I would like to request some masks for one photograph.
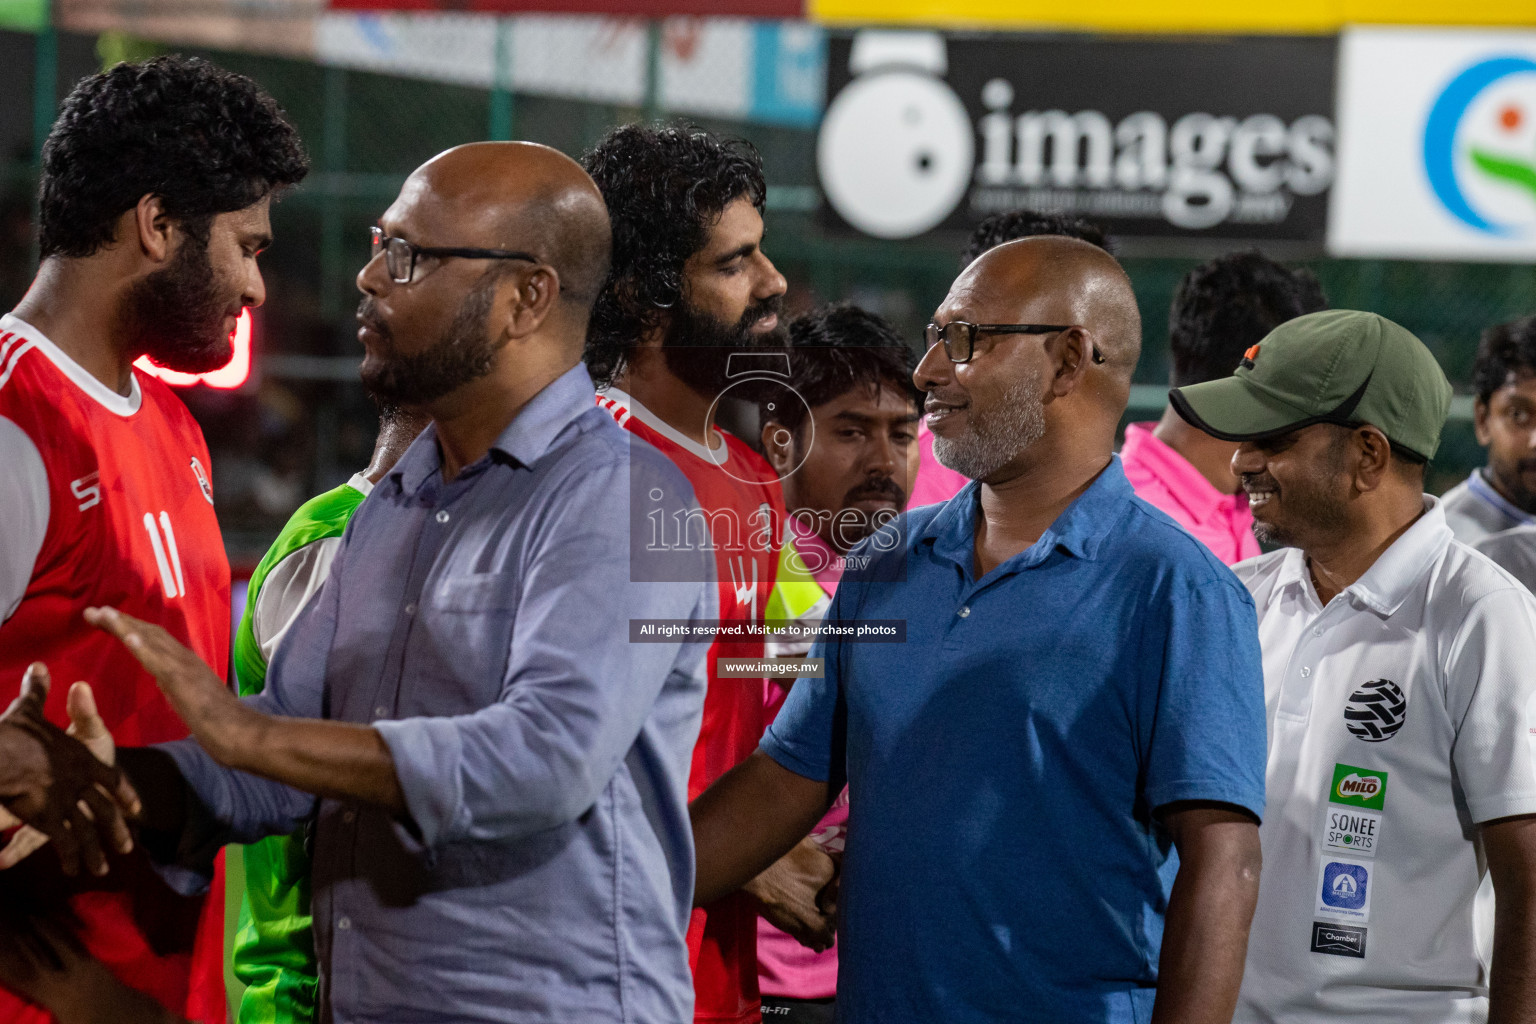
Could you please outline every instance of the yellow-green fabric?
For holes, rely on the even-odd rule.
[[[774,625],[809,621],[812,625],[819,619],[829,601],[825,591],[808,569],[793,542],[781,546],[775,583],[766,606],[764,617],[766,622]]]
[[[237,1015],[238,1024],[311,1024],[318,1019],[316,1000],[318,977],[311,922],[310,863],[300,833],[273,837],[243,847],[245,882],[232,956],[232,972],[246,986]],[[254,611],[261,586],[273,568],[292,555],[317,541],[340,536],[365,495],[351,485],[344,485],[304,503],[289,520],[250,578],[245,609],[235,638],[234,653],[238,690],[242,696],[258,693],[264,688],[267,666],[253,631]]]

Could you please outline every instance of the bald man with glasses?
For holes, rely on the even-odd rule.
[[[1258,883],[1265,749],[1263,687],[1253,602],[1231,572],[1165,515],[1135,497],[1112,449],[1139,350],[1140,319],[1128,280],[1110,255],[1076,239],[1028,238],[990,250],[959,276],[928,332],[930,348],[916,371],[940,461],[975,480],[949,502],[913,510],[851,553],[871,556],[867,567],[845,571],[827,620],[904,623],[904,643],[860,643],[828,637],[809,654],[820,675],[799,678],[758,751],[691,805],[700,872],[694,900],[707,903],[741,885],[798,842],[848,781],[852,797],[840,892],[838,1019],[849,1024],[895,1021],[1228,1024],[1235,1004]]]
[[[705,643],[683,639],[631,644],[625,619],[712,619],[711,567],[702,553],[644,551],[644,509],[683,516],[694,508],[691,487],[662,455],[632,439],[598,406],[581,355],[591,306],[606,273],[611,229],[595,183],[568,157],[532,143],[482,143],[448,150],[413,173],[379,223],[374,255],[358,276],[364,384],[382,401],[427,413],[432,422],[355,511],[325,582],[276,647],[262,694],[238,701],[197,657],[158,628],[108,609],[92,609],[87,620],[117,636],[157,680],[196,740],[118,752],[118,761],[144,800],[145,844],[175,884],[197,887],[216,848],[314,824],[312,891],[321,1021],[546,1022],[685,1021],[693,1015],[686,941],[693,862],[685,807],[690,757],[703,712]]]

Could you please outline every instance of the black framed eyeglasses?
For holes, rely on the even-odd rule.
[[[957,364],[969,362],[974,354],[974,344],[976,336],[982,334],[1048,334],[1072,329],[1078,325],[1017,324],[977,324],[956,320],[941,326],[930,322],[925,329],[926,348],[930,349],[942,342],[947,356],[951,362]],[[1103,364],[1106,360],[1097,347],[1093,345],[1091,359],[1096,364]]]
[[[370,228],[371,246],[371,258],[384,252],[386,269],[395,283],[408,284],[412,281],[417,260],[419,256],[483,259],[508,259],[539,263],[545,262],[535,255],[526,252],[509,250],[460,247],[430,247],[418,246],[402,238],[385,235],[382,229],[376,226]]]

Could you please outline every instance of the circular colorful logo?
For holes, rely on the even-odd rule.
[[[1463,223],[1483,233],[1512,238],[1536,235],[1536,61],[1519,55],[1488,58],[1464,69],[1444,88],[1432,107],[1425,126],[1423,150],[1424,164],[1432,191],[1449,212]]]

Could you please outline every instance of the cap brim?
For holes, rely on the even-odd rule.
[[[1237,442],[1253,440],[1279,435],[1313,422],[1318,418],[1255,387],[1242,377],[1233,376],[1172,389],[1169,395],[1170,403],[1187,422],[1218,439]]]

